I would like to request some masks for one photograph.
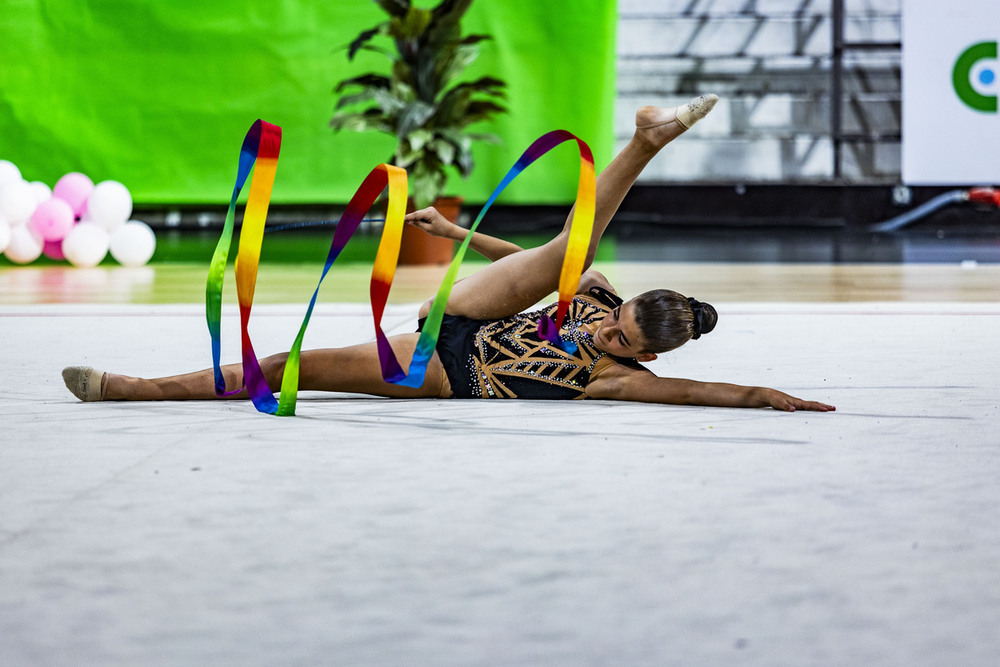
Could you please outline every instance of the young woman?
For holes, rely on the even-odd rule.
[[[786,411],[803,410],[832,411],[834,406],[800,399],[773,389],[660,377],[639,365],[713,330],[717,317],[714,307],[666,290],[653,290],[623,303],[602,274],[587,270],[560,333],[578,346],[572,355],[539,338],[536,329],[540,312],[521,313],[557,289],[573,212],[559,235],[541,247],[526,249],[476,232],[469,245],[493,262],[478,272],[456,283],[448,301],[437,347],[420,389],[383,382],[375,342],[348,347],[303,351],[300,362],[300,388],[407,398],[587,398],[730,407],[770,407]],[[634,181],[652,157],[711,110],[718,98],[706,94],[678,108],[641,107],[636,114],[636,134],[597,179],[595,222],[585,267],[589,268],[602,235]],[[171,377],[144,379],[102,372],[88,367],[69,367],[62,372],[67,386],[81,401],[217,399],[212,369]],[[405,221],[434,235],[463,241],[467,231],[447,221],[430,207],[407,215]],[[271,388],[280,386],[286,354],[261,359],[261,367]],[[396,335],[390,341],[400,360],[412,356],[419,333]],[[223,366],[227,386],[242,385],[241,364]],[[430,308],[430,300],[419,311],[424,319]],[[246,389],[231,398],[247,398]],[[555,305],[544,310],[554,315]]]

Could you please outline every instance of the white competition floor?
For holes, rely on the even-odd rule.
[[[6,426],[0,453],[0,665],[788,665],[995,665],[1000,651],[1000,303],[721,303],[718,330],[651,365],[659,374],[771,386],[838,406],[832,414],[584,402],[395,401],[347,395],[305,395],[296,418],[263,417],[245,402],[79,404],[63,387],[59,371],[65,365],[85,364],[150,377],[206,367],[211,357],[202,308],[196,305],[0,305],[1,418]],[[370,313],[360,304],[323,304],[314,318],[305,346],[340,345],[371,339]],[[265,304],[254,308],[253,343],[261,355],[288,349],[304,307]],[[416,306],[394,305],[388,312],[387,331],[411,331]],[[237,317],[231,309],[224,321],[226,361],[239,357]]]

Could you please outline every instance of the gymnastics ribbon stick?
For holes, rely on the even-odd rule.
[[[216,395],[224,396],[236,394],[245,386],[258,411],[274,413],[278,406],[268,386],[252,348],[248,327],[254,294],[264,225],[280,151],[281,128],[257,119],[253,124],[245,137],[241,150],[237,178],[221,236],[212,259],[206,286],[206,315],[212,342]],[[231,243],[237,199],[252,168],[254,173],[245,210],[235,268],[242,335],[243,387],[227,392],[220,364],[221,350],[221,306],[224,275]]]
[[[595,211],[596,181],[592,152],[586,143],[568,131],[557,130],[548,133],[536,140],[521,156],[492,193],[473,223],[463,243],[459,246],[427,316],[410,365],[408,377],[396,383],[403,386],[418,387],[422,384],[424,371],[434,352],[448,298],[465,254],[475,231],[488,210],[503,191],[520,173],[541,156],[565,141],[576,140],[580,151],[581,165],[576,204],[574,208],[570,235],[564,257],[559,286],[559,303],[555,322],[545,314],[539,321],[539,334],[569,354],[576,352],[575,342],[562,340],[559,331],[579,283],[592,232]]]

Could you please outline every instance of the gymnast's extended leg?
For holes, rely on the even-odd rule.
[[[301,353],[299,390],[308,390],[362,393],[388,397],[411,398],[447,397],[451,395],[450,384],[436,353],[427,366],[425,383],[419,388],[409,388],[385,382],[382,377],[376,344],[372,342],[348,347],[308,350]],[[67,387],[83,401],[110,400],[204,400],[220,398],[215,392],[213,368],[164,378],[147,379],[96,371],[88,368],[71,367],[62,371]],[[270,387],[276,391],[280,385],[287,354],[277,354],[261,359],[261,368]],[[396,354],[402,359],[411,358],[419,333],[394,336],[390,340]],[[235,388],[241,385],[243,377],[242,364],[232,364],[221,367],[228,387]],[[245,389],[229,398],[249,398]]]
[[[542,246],[511,254],[492,263],[454,285],[446,310],[448,314],[480,319],[495,319],[509,316],[530,307],[558,288],[562,262],[567,247],[572,210],[563,229],[552,241]],[[664,109],[643,106],[636,114],[636,130],[632,139],[597,178],[595,218],[590,246],[584,268],[590,266],[601,238],[623,199],[645,166],[662,148],[710,111],[717,99],[713,94],[700,97],[677,109]],[[430,303],[421,308],[421,316],[426,315]]]

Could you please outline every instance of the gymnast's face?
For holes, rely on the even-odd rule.
[[[593,337],[597,348],[616,356],[627,357],[634,357],[640,361],[651,361],[657,358],[655,354],[643,352],[644,341],[634,319],[631,302],[627,302],[607,313]]]

